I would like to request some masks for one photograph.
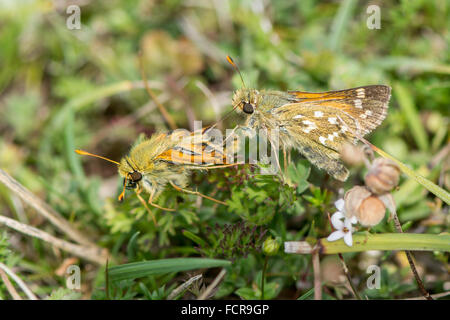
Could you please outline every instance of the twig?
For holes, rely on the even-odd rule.
[[[4,270],[19,286],[24,292],[30,300],[38,300],[38,298],[34,294],[22,280],[10,269],[4,264],[0,262],[0,269]]]
[[[411,269],[418,285],[420,291],[427,300],[433,300],[433,299],[425,288],[423,283],[417,271],[416,267],[414,263],[413,256],[411,251],[406,251],[405,249],[405,253]],[[397,215],[395,204],[394,200],[391,194],[387,194],[380,197],[380,199],[384,202],[386,206],[391,212],[397,232],[403,233],[402,227]]]
[[[49,243],[54,246],[63,250],[71,253],[77,256],[99,264],[104,264],[108,255],[107,250],[99,247],[87,246],[83,246],[65,241],[55,237],[47,233],[36,228],[19,222],[13,219],[0,215],[0,225],[3,224],[13,229],[30,236],[38,238]]]
[[[200,274],[190,278],[172,291],[167,298],[167,300],[172,300],[178,296],[179,294],[187,289],[196,281],[202,278],[202,274]]]
[[[59,229],[65,233],[68,237],[77,242],[84,245],[90,246],[97,247],[93,242],[89,241],[87,237],[71,226],[59,213],[54,210],[39,198],[32,193],[24,187],[7,173],[0,168],[0,181],[8,187],[12,191],[20,197],[23,201],[27,203],[32,207],[40,214],[47,219],[54,225]]]
[[[350,276],[349,271],[348,273],[348,268],[344,259],[341,253],[338,253],[338,255],[340,259],[343,266],[344,272],[346,276],[350,286],[356,299],[361,300],[361,298],[355,288]]]
[[[11,295],[14,300],[23,300],[21,296],[18,293],[10,281],[7,275],[4,270],[0,268],[0,276],[2,279],[8,291]]]
[[[313,250],[312,253],[312,262],[314,274],[314,299],[317,300],[321,300],[322,298],[322,290],[321,281],[320,268],[319,251],[317,250]]]
[[[226,269],[222,269],[221,271],[215,279],[207,288],[198,298],[197,300],[205,300],[210,295],[212,291],[220,282],[227,272]]]

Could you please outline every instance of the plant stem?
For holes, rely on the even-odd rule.
[[[347,246],[342,239],[332,242],[327,241],[326,238],[318,239],[317,244],[317,248],[321,254],[333,254],[351,252],[361,252],[371,250],[393,250],[426,251],[439,251],[450,252],[450,235],[444,234],[425,234],[395,233],[386,233],[382,234],[353,234],[353,246]],[[314,248],[311,244],[305,241],[289,241],[285,243],[285,253],[310,254],[313,252]]]
[[[322,298],[322,290],[321,281],[320,266],[319,251],[317,250],[313,250],[312,255],[312,261],[314,276],[314,299],[317,300],[321,300]]]
[[[338,253],[338,255],[342,263],[344,270],[344,272],[346,276],[350,286],[353,292],[353,293],[358,300],[361,300],[361,298],[358,293],[351,279],[350,275],[348,271],[348,268],[343,257],[341,253]]]
[[[425,299],[429,300],[433,300],[433,299],[425,288],[423,283],[418,273],[414,262],[412,252],[406,250],[404,251],[407,257],[408,262],[412,271],[419,288],[419,289],[425,298]],[[390,205],[388,206],[390,210],[394,220],[394,224],[396,229],[399,233],[403,233],[402,227],[397,215],[395,207],[395,203],[393,198],[391,194],[388,194],[387,197],[388,201],[390,201]]]
[[[261,288],[261,300],[265,299],[264,298],[264,291],[265,277],[268,261],[269,257],[267,256],[266,255],[265,260],[262,273]]]

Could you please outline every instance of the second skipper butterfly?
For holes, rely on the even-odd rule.
[[[296,149],[308,159],[311,163],[327,172],[337,180],[344,181],[348,178],[349,172],[340,159],[340,149],[348,142],[355,144],[358,136],[364,136],[379,126],[386,117],[391,88],[384,85],[372,85],[342,90],[317,93],[294,91],[259,90],[246,88],[244,84],[244,88],[235,91],[232,101],[233,106],[237,111],[246,115],[245,128],[266,129],[269,133],[273,130],[278,130],[279,136],[279,145],[283,150]],[[239,70],[231,58],[227,57],[228,62],[233,65],[241,77]]]

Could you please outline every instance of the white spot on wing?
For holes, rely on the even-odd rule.
[[[364,88],[360,88],[356,90],[357,93],[357,97],[360,98],[365,98],[365,90]]]
[[[315,111],[314,113],[314,117],[322,117],[323,116],[323,112],[319,111]]]
[[[356,108],[360,108],[361,110],[362,106],[362,101],[360,99],[356,99],[355,101],[354,99],[354,104]]]
[[[329,123],[333,124],[337,124],[337,119],[334,117],[329,117],[328,120]]]
[[[304,117],[304,116],[299,114],[299,115],[294,116],[293,119],[299,119]]]
[[[319,140],[324,146],[325,144],[325,142],[327,139],[321,136],[320,135]]]

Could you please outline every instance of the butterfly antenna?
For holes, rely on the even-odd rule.
[[[236,70],[240,77],[244,88],[246,88],[246,86],[242,75],[238,66],[237,65],[230,56],[227,55],[226,58],[229,64],[231,64],[235,70]]]
[[[86,151],[77,149],[75,151],[77,154],[90,156],[98,158],[111,162],[115,164],[120,165],[120,163],[116,161],[112,160],[102,156],[90,153]]]
[[[219,122],[223,122],[224,121],[231,116],[234,112],[238,105],[236,105],[232,110],[228,112],[221,118],[212,125],[207,128],[210,129],[211,129],[215,127]]]

